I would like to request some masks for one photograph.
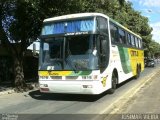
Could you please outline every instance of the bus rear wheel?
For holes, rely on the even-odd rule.
[[[141,73],[140,67],[137,67],[136,74],[134,78],[137,79],[140,77],[140,71]]]
[[[112,75],[112,86],[109,90],[109,92],[108,90],[109,94],[113,94],[115,92],[117,85],[117,81],[118,79],[116,75],[115,74],[114,72]]]

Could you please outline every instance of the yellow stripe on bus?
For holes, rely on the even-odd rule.
[[[40,71],[38,72],[39,76],[66,76],[72,74],[72,71]]]

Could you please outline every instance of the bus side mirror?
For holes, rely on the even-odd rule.
[[[36,56],[36,44],[33,44],[33,56]]]

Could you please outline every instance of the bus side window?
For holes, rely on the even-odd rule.
[[[135,42],[134,37],[135,36],[131,35],[131,43],[132,47],[135,47]]]
[[[110,29],[111,37],[111,41],[114,43],[118,42],[118,29],[114,24],[110,22]]]
[[[119,42],[122,44],[126,44],[126,40],[125,33],[122,29],[119,29]]]
[[[139,48],[142,48],[142,40],[141,39],[137,39],[139,40]]]
[[[131,36],[128,32],[127,37],[129,45],[131,45]]]
[[[138,49],[139,47],[138,42],[138,38],[136,36],[135,39],[135,44]]]
[[[97,25],[99,32],[100,30],[100,33],[107,35],[108,35],[108,22],[106,18],[98,17],[97,19],[98,21],[98,25],[97,23],[98,27]]]

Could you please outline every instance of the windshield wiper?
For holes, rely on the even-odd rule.
[[[73,66],[71,62],[69,62],[74,60],[70,58],[67,60],[66,58],[66,63],[68,63],[69,67],[71,67],[76,74],[77,72],[76,66]],[[68,57],[72,55],[70,50],[69,47],[69,43],[68,41],[67,47],[67,51]]]
[[[64,63],[62,58],[54,58],[53,60],[61,64],[62,69],[64,69]]]
[[[76,66],[73,66],[70,61],[71,60],[66,60],[66,62],[69,66],[70,67],[72,68],[75,73],[77,73],[77,71]]]

